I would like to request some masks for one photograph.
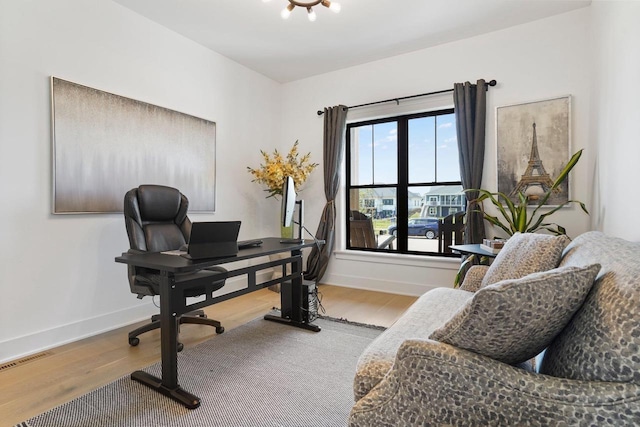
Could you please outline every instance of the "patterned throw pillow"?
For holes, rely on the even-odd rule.
[[[525,361],[537,355],[549,345],[557,334],[561,332],[582,304],[590,290],[600,269],[600,264],[594,264],[584,267],[562,267],[544,272],[535,273],[520,279],[502,281],[479,290],[469,302],[461,309],[443,326],[432,333],[430,338],[481,354],[506,363],[513,364]]]
[[[498,254],[487,271],[482,281],[481,288],[506,279],[516,279],[524,277],[532,273],[550,270],[558,266],[564,249],[571,240],[565,235],[555,236],[531,233],[515,233],[505,244],[503,248]]]

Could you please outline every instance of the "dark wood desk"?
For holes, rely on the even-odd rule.
[[[480,244],[465,244],[461,245],[453,245],[449,246],[452,250],[460,253],[464,255],[477,255],[484,256],[492,258],[496,258],[497,254],[488,251],[482,248]]]
[[[136,371],[131,374],[131,378],[181,403],[192,410],[200,406],[200,398],[182,389],[178,382],[177,366],[178,316],[194,310],[270,286],[288,281],[292,283],[290,295],[281,294],[282,309],[281,316],[265,315],[265,319],[318,332],[320,328],[315,324],[304,322],[302,308],[302,249],[310,247],[317,243],[311,240],[306,240],[302,243],[280,243],[280,238],[262,238],[263,245],[240,250],[237,255],[230,257],[192,261],[181,256],[157,253],[132,254],[126,253],[114,259],[116,262],[160,271],[160,296],[161,352],[162,376],[158,378],[143,371]],[[188,305],[184,290],[197,287],[202,288],[203,284],[196,281],[176,284],[175,275],[179,273],[187,273],[222,264],[268,256],[289,251],[291,256],[229,271],[228,278],[247,274],[248,284],[246,288],[213,298],[212,291],[207,289],[204,300]],[[256,272],[279,266],[283,271],[282,277],[257,284]],[[291,265],[291,273],[287,274],[287,265]],[[289,301],[285,307],[284,301]]]

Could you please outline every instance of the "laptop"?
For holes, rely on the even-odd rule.
[[[238,247],[237,240],[239,233],[241,221],[220,221],[216,222],[193,222],[186,255],[182,254],[183,257],[194,260],[210,258],[216,258],[232,256],[238,254]]]

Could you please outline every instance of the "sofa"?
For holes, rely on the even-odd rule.
[[[490,266],[475,266],[469,270],[460,288],[437,288],[422,295],[403,316],[370,344],[359,359],[354,380],[355,403],[349,417],[349,426],[627,426],[640,426],[640,245],[598,232],[587,232],[573,239],[535,234],[513,235]]]

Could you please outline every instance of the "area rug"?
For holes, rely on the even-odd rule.
[[[358,357],[368,344],[381,333],[379,329],[321,318],[314,322],[322,328],[322,332],[316,333],[264,320],[261,317],[192,348],[186,348],[178,357],[179,380],[182,387],[201,398],[201,407],[190,410],[134,381],[127,376],[22,423],[21,427],[58,427],[170,426],[313,427],[346,426],[349,410],[353,404],[352,382]],[[160,377],[160,363],[148,367],[145,371]]]

